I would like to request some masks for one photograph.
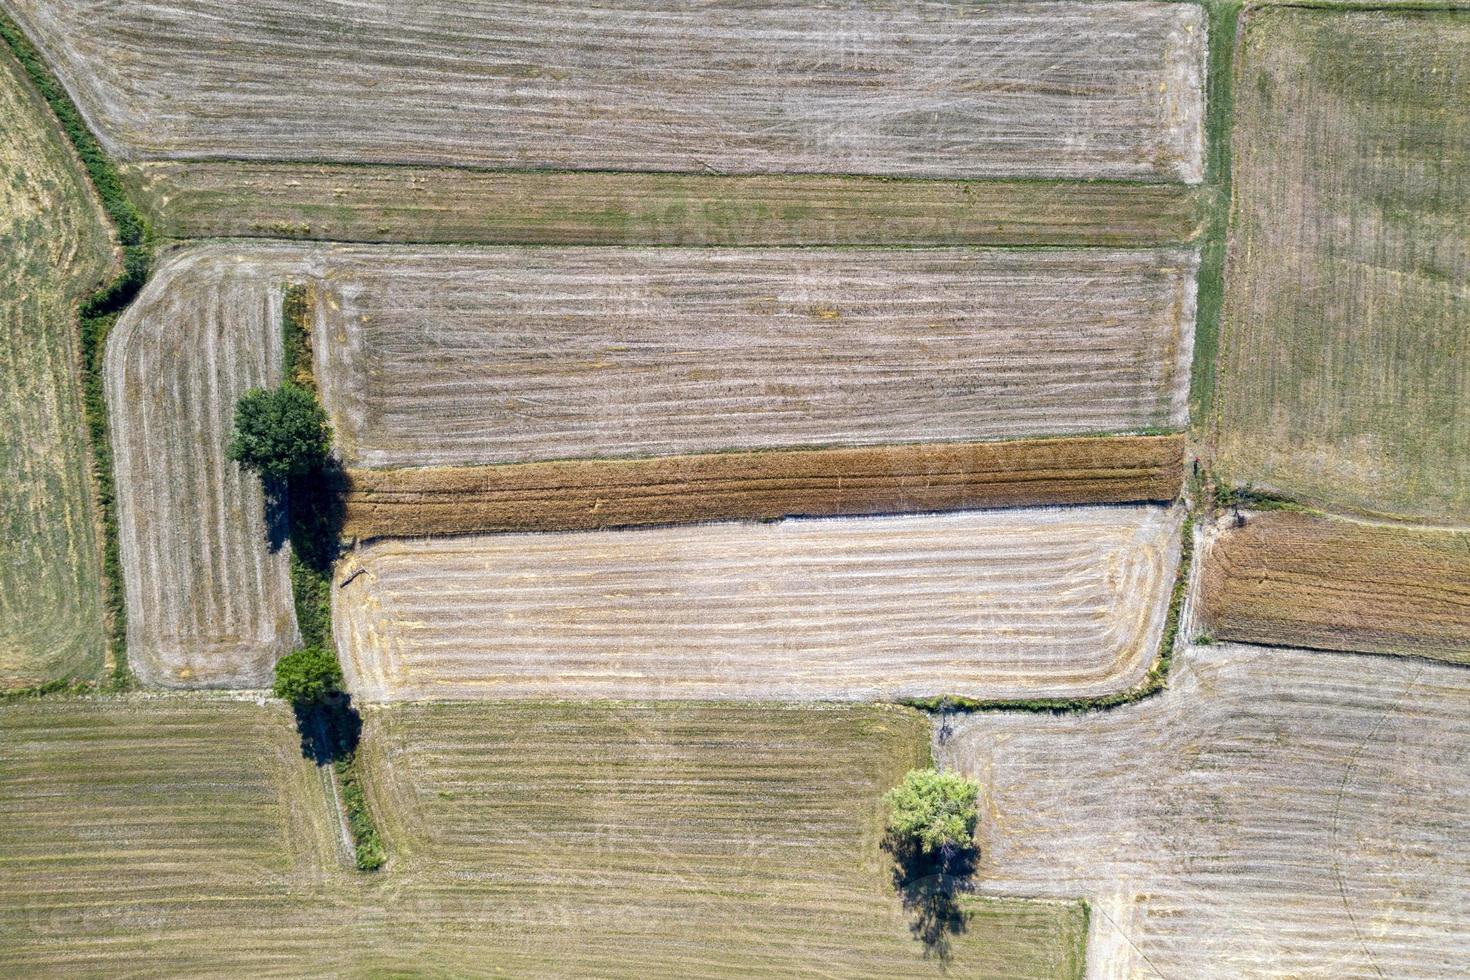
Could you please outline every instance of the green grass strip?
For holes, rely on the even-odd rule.
[[[87,126],[84,119],[40,55],[11,19],[0,11],[0,36],[58,121],[79,158],[123,247],[122,271],[111,281],[103,284],[79,305],[79,325],[82,360],[83,412],[89,438],[103,534],[103,585],[113,671],[107,686],[120,691],[135,684],[126,662],[126,613],[117,519],[116,490],[103,379],[103,362],[107,335],[121,312],[132,302],[150,275],[153,257],[152,235],[149,224],[127,194],[118,169]]]

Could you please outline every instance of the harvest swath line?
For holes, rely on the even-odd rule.
[[[528,168],[743,173],[781,172],[1200,180],[1203,150],[1201,115],[1205,24],[1199,6],[1170,3],[877,4],[836,8],[801,4],[690,7],[662,1],[570,11],[560,2],[477,4],[437,0],[390,8],[303,7],[288,0],[262,0],[243,9],[227,0],[176,0],[167,4],[130,2],[99,8],[82,0],[30,0],[15,15],[58,67],[76,99],[115,152],[131,158],[296,158]]]
[[[972,512],[951,515],[826,519],[631,530],[376,541],[351,553],[338,567],[339,581],[355,580],[333,592],[333,620],[349,688],[359,700],[561,697],[716,699],[884,699],[958,695],[977,699],[1080,697],[1125,691],[1143,679],[1162,637],[1179,551],[1180,509],[1142,506]]]
[[[1162,696],[1113,711],[1061,717],[991,713],[950,721],[950,737],[935,744],[940,762],[980,778],[986,788],[980,835],[979,893],[1090,898],[1094,912],[1088,960],[1093,975],[1228,978],[1264,974],[1343,977],[1455,975],[1470,951],[1463,910],[1470,893],[1470,860],[1462,846],[1470,821],[1470,671],[1425,661],[1227,645],[1188,648]]]
[[[260,161],[154,162],[130,165],[127,178],[162,233],[178,237],[257,237],[346,241],[457,244],[666,245],[983,245],[1134,246],[1180,243],[1194,239],[1203,219],[1200,189],[1188,185],[1098,181],[892,179],[881,177],[798,175],[724,176],[680,174],[486,171],[473,169]]]

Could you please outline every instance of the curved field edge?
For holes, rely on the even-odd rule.
[[[1287,511],[1239,512],[1239,518],[1221,518],[1211,529],[1205,549],[1200,621],[1206,633],[1220,640],[1356,652],[1418,656],[1470,665],[1470,533],[1377,525]]]
[[[939,762],[982,781],[977,892],[1090,898],[1093,911],[1088,969],[1096,976],[1238,977],[1275,974],[1353,978],[1459,975],[1467,944],[1465,896],[1470,893],[1470,861],[1462,845],[1470,818],[1470,724],[1464,712],[1470,676],[1462,667],[1419,660],[1221,644],[1191,647],[1182,654],[1168,693],[1114,712],[1056,717],[990,714],[952,720],[935,731]]]
[[[1166,622],[1166,601],[1179,553],[1180,508],[1117,506],[806,519],[599,531],[506,534],[424,539],[381,539],[351,552],[339,567],[333,615],[349,691],[366,702],[436,699],[616,698],[689,700],[887,700],[934,695],[954,685],[972,696],[1092,696],[1132,687],[1145,673]]]
[[[148,161],[125,165],[124,178],[160,233],[176,237],[254,237],[371,243],[751,246],[953,244],[1077,246],[1133,246],[1183,243],[1194,239],[1204,218],[1199,186],[1098,181],[896,179],[879,177],[806,175],[725,176],[702,174],[500,171],[403,165],[305,164],[282,161]]]
[[[101,520],[102,578],[111,664],[110,685],[125,687],[131,682],[126,656],[126,615],[118,547],[116,492],[109,440],[107,406],[103,392],[102,361],[106,335],[118,313],[129,304],[148,277],[153,257],[147,222],[125,193],[116,166],[108,157],[63,88],[36,50],[4,11],[0,9],[0,37],[47,104],[79,159],[122,248],[121,272],[80,301],[79,312],[83,416],[86,424],[97,500]],[[70,686],[62,678],[30,690]]]
[[[105,675],[107,639],[100,578],[102,557],[91,462],[82,415],[77,304],[109,271],[113,255],[109,226],[84,173],[47,107],[6,47],[0,44],[0,114],[6,137],[0,148],[0,417],[0,583],[0,689],[93,681]]]
[[[791,516],[853,516],[1020,506],[1050,506],[1174,500],[1184,475],[1182,435],[1069,438],[997,442],[728,453],[626,460],[589,460],[482,467],[350,470],[344,534],[359,539],[538,530],[579,530],[732,520],[767,520]]]

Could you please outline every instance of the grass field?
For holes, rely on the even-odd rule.
[[[693,6],[661,0],[611,6],[433,0],[391,8],[335,4],[305,9],[289,0],[260,0],[244,10],[226,0],[174,0],[166,4],[127,2],[99,8],[83,0],[24,0],[14,14],[45,52],[112,150],[123,157],[236,158],[461,164],[514,169],[571,169],[746,173],[789,172],[1200,180],[1204,19],[1197,5],[1147,2],[958,4],[931,0],[839,6],[774,3]]]
[[[879,845],[879,796],[908,768],[928,758],[928,720],[906,709],[529,704],[416,706],[369,711],[362,752],[372,798],[393,856],[376,876],[359,876],[338,863],[328,807],[285,706],[174,697],[0,705],[0,971],[45,977],[494,975],[670,977],[942,975],[942,961],[909,933],[910,915],[890,888]],[[949,937],[948,969],[970,975],[1067,980],[1080,977],[1087,912],[1078,904],[978,898],[966,902],[968,928]]]
[[[1016,180],[956,181],[936,179],[905,180],[811,175],[720,176],[708,174],[493,171],[412,166],[333,165],[259,161],[153,161],[131,165],[126,173],[160,233],[178,237],[265,237],[371,242],[614,245],[863,245],[942,244],[1139,246],[1177,243],[1193,239],[1203,219],[1199,188],[1183,184]]]
[[[1257,643],[1379,653],[1411,654],[1470,664],[1470,533],[1373,525],[1280,511],[1251,514],[1243,529],[1224,519],[1204,562],[1202,625],[1218,638]]]
[[[1464,910],[1470,895],[1470,714],[1470,671],[1426,661],[1223,645],[1191,648],[1177,658],[1167,692],[1114,711],[1055,717],[1027,714],[981,714],[954,722],[951,736],[936,747],[940,761],[980,778],[984,788],[978,877],[981,893],[1090,898],[1092,905],[1089,976],[1194,978],[1287,977],[1353,978],[1461,976],[1470,950]]]
[[[276,383],[282,372],[281,303],[284,281],[260,282],[248,265],[241,269],[219,252],[203,252],[174,259],[162,268],[112,330],[106,356],[106,393],[111,410],[119,509],[121,556],[125,577],[130,665],[147,684],[192,687],[268,687],[275,659],[291,649],[297,637],[282,520],[268,521],[260,481],[225,456],[236,400],[250,387]]]
[[[359,538],[523,531],[575,530],[743,519],[931,512],[989,507],[1091,504],[1173,500],[1182,485],[1184,439],[1178,435],[1055,439],[663,457],[632,460],[589,460],[456,468],[361,469],[350,471],[345,534]]]
[[[1142,678],[1157,649],[1179,554],[1180,510],[1153,506],[964,512],[959,514],[800,520],[615,531],[380,540],[355,551],[339,565],[332,614],[349,690],[366,701],[460,698],[864,699],[956,695],[984,699],[1097,695],[1129,689]]]
[[[1229,256],[1217,406],[1218,470],[1233,483],[1251,483],[1309,501],[1368,512],[1465,525],[1470,517],[1470,291],[1470,245],[1465,203],[1470,190],[1470,13],[1266,9],[1250,12],[1245,23],[1236,87],[1235,164],[1236,209]]]
[[[101,560],[79,379],[80,361],[76,303],[99,283],[113,255],[107,225],[89,185],[43,101],[35,94],[7,49],[0,45],[0,118],[5,138],[0,144],[0,488],[0,688],[28,686],[60,678],[95,679],[105,673],[106,647],[100,580]]]

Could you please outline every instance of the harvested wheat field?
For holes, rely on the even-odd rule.
[[[364,466],[485,464],[585,457],[686,454],[718,450],[972,440],[1178,427],[1184,425],[1193,330],[1195,255],[1183,250],[1125,251],[602,249],[357,250],[324,252],[325,301],[317,305],[317,376],[348,465]]]
[[[1160,3],[1008,3],[973,6],[933,0],[834,6],[776,3],[695,6],[658,0],[613,6],[438,0],[388,7],[336,3],[307,8],[287,0],[263,0],[245,7],[222,0],[128,2],[100,8],[83,0],[12,0],[15,16],[47,55],[108,147],[122,157],[213,157],[457,164],[519,169],[643,170],[730,173],[799,172],[971,176],[1119,177],[1197,182],[1202,178],[1204,17],[1195,5]]]
[[[1156,653],[1178,561],[1181,512],[1176,508],[1135,506],[721,524],[636,530],[378,541],[356,550],[339,565],[332,606],[336,637],[350,691],[366,701],[466,698],[888,699],[953,694],[977,698],[1084,696],[1123,690],[1139,681]]]
[[[731,520],[766,520],[789,516],[828,516],[928,512],[1010,506],[1065,505],[1174,500],[1184,478],[1182,435],[1051,439],[1004,442],[699,455],[628,460],[587,460],[456,468],[367,469],[351,470],[344,534],[361,539],[514,531],[577,530]]]
[[[1192,240],[1200,227],[1203,209],[1199,185],[1079,181],[898,179],[813,175],[722,176],[707,174],[493,171],[410,166],[333,165],[262,161],[155,161],[130,165],[126,173],[158,229],[176,237],[259,237],[367,242],[604,245],[1087,245],[1125,246],[1158,245]]]
[[[1219,467],[1228,478],[1326,505],[1459,525],[1470,523],[1470,416],[1470,226],[1466,210],[1470,167],[1470,12],[1388,12],[1263,9],[1247,14],[1239,62],[1234,138],[1236,210],[1229,253],[1218,393]]]
[[[886,881],[878,797],[905,769],[928,758],[928,722],[918,713],[888,707],[666,706],[535,704],[414,706],[369,712],[363,749],[371,795],[393,856],[385,870],[366,878],[337,864],[330,811],[284,706],[173,697],[142,700],[58,701],[0,706],[0,931],[6,972],[56,977],[481,975],[494,966],[511,975],[654,977],[941,975],[946,961],[909,934],[911,916]],[[947,938],[947,965],[987,976],[1080,978],[1087,913],[1078,903],[978,898],[966,901],[967,928]]]
[[[1245,526],[1236,528],[1231,519],[1223,519],[1207,552],[1203,582],[1202,625],[1217,637],[1248,642],[1351,651],[1417,655],[1470,664],[1470,533],[1376,525],[1278,511],[1249,514]]]
[[[414,871],[394,903],[426,913],[465,945],[449,954],[498,964],[511,976],[745,977],[958,975],[1052,978],[1080,977],[1086,915],[1078,905],[982,900],[968,904],[968,928],[948,938],[948,962],[910,935],[908,917],[890,883],[891,862],[882,851],[881,794],[909,768],[928,761],[928,721],[922,714],[893,707],[798,707],[771,705],[585,705],[562,703],[458,704],[382,707],[368,713],[363,753],[371,796],[387,833]]]
[[[280,284],[292,278],[316,285],[316,376],[346,464],[371,467],[482,464],[589,457],[685,454],[719,450],[952,441],[1175,428],[1185,424],[1194,313],[1195,254],[1184,249],[1017,251],[966,249],[778,249],[428,248],[227,243],[198,246],[167,262],[169,290],[177,302],[206,306],[224,268],[242,291],[233,302],[234,329],[274,334]]]
[[[331,903],[312,903],[312,892],[331,869],[335,846],[320,785],[301,753],[289,708],[238,702],[154,699],[43,702],[0,706],[0,932],[5,973],[29,976],[320,976],[341,970],[351,949],[324,941],[336,916]]]
[[[1177,659],[1169,689],[1158,697],[1112,711],[1069,716],[982,714],[951,722],[951,734],[936,746],[942,763],[978,777],[984,786],[978,880],[980,893],[1089,898],[1093,902],[1087,972],[1093,977],[1459,977],[1470,955],[1470,850],[1470,671],[1426,661],[1229,646],[1191,648]]]
[[[104,671],[106,654],[100,582],[101,562],[86,430],[83,423],[76,303],[102,279],[113,257],[107,225],[89,185],[46,108],[4,46],[0,45],[0,256],[0,528],[0,688],[28,686],[60,678],[95,678]]]
[[[220,250],[173,256],[113,328],[106,352],[106,392],[111,411],[127,609],[129,664],[145,684],[192,687],[268,687],[276,658],[293,647],[297,637],[282,516],[268,520],[260,482],[225,456],[235,403],[248,388],[279,382],[282,368],[281,309],[283,282],[262,282],[253,267]]]

